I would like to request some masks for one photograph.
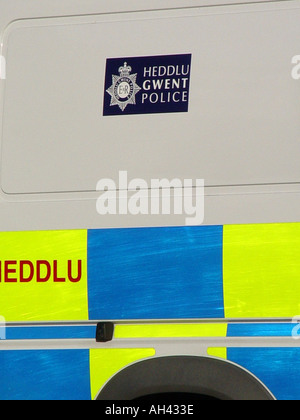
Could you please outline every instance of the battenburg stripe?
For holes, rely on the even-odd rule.
[[[92,230],[36,232],[0,232],[0,315],[7,321],[75,321],[115,319],[156,319],[215,318],[252,318],[293,317],[300,314],[300,223],[287,224],[226,226],[215,226]]]

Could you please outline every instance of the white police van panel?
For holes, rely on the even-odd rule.
[[[209,7],[205,1],[151,3],[151,7],[132,1],[103,3],[75,1],[27,3],[17,2],[1,4],[1,54],[6,62],[6,80],[1,80],[1,230],[16,230],[82,228],[182,224],[182,217],[159,217],[153,222],[143,215],[99,218],[94,205],[96,184],[102,178],[118,179],[119,170],[126,170],[130,179],[141,178],[149,183],[152,178],[204,179],[207,188],[205,224],[290,222],[296,219],[299,176],[298,153],[298,105],[297,58],[299,51],[297,32],[298,2],[229,2],[238,4]],[[119,69],[127,60],[132,74],[137,74],[136,84],[140,89],[135,96],[136,105],[128,104],[122,112],[118,105],[110,106],[111,96],[106,92],[112,85],[112,75],[119,76]],[[172,69],[187,71],[188,55],[190,61],[189,74],[172,75]],[[175,93],[172,104],[156,102],[168,101],[169,92]],[[170,75],[154,73],[166,67]],[[170,112],[179,110],[185,104],[189,112]],[[103,115],[108,111],[116,112],[111,116]]]

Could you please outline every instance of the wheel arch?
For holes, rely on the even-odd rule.
[[[123,369],[110,379],[98,394],[96,400],[132,400],[150,395],[165,393],[185,393],[202,395],[222,400],[275,400],[275,398],[263,383],[251,373],[240,366],[228,361],[211,357],[185,356],[168,356],[166,357],[155,357],[137,362]]]

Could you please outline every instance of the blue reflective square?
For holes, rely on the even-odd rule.
[[[95,230],[88,231],[88,271],[89,315],[91,319],[167,319],[200,318],[204,317],[217,318],[224,318],[222,258],[222,248],[223,228],[219,226],[210,227],[203,226],[199,227],[151,228],[127,229]]]
[[[0,386],[0,400],[91,400],[89,365],[89,350],[20,350],[18,351],[0,351],[0,373],[1,377]]]

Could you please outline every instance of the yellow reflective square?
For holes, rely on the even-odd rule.
[[[116,325],[114,336],[116,338],[164,338],[209,337],[226,337],[227,333],[227,324],[218,324],[209,323],[205,324],[147,324],[137,325]]]
[[[55,321],[88,320],[87,273],[87,231],[82,231],[16,232],[0,232],[0,314],[8,321]]]
[[[148,349],[90,349],[90,369],[91,391],[91,396],[93,400],[97,397],[102,387],[116,374],[121,370],[135,362],[155,356],[155,350],[150,348]]]
[[[292,317],[300,313],[300,223],[292,224],[254,225],[230,226],[224,226],[224,298],[225,314],[226,318],[245,317]]]

